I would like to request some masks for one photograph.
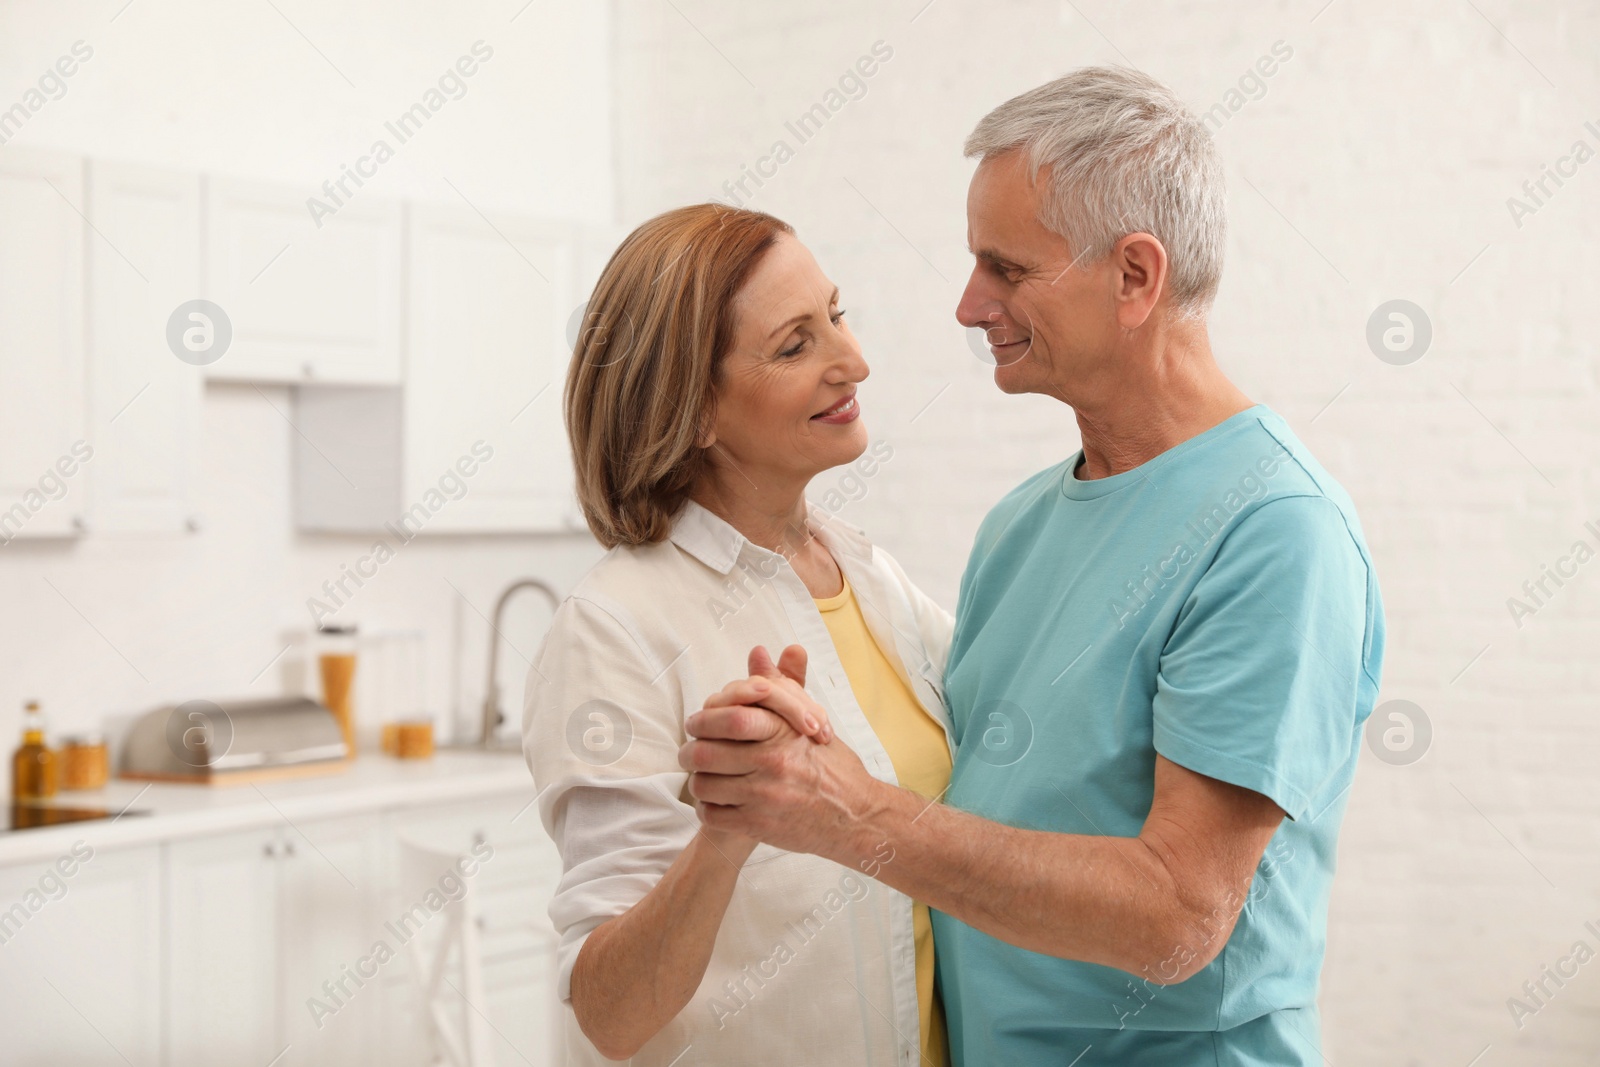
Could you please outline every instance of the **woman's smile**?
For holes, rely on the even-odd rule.
[[[859,405],[856,400],[856,396],[853,391],[849,396],[824,411],[812,416],[810,421],[835,425],[846,424],[852,422],[859,417]]]

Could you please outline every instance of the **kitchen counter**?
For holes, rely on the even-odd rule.
[[[535,792],[532,779],[520,752],[441,749],[429,760],[403,761],[376,752],[364,753],[344,769],[325,775],[263,783],[220,786],[113,779],[103,790],[61,792],[48,803],[59,808],[94,807],[129,813],[116,817],[0,833],[0,865],[54,860],[80,839],[96,850],[123,848],[175,839],[362,813],[393,807],[452,802],[521,792],[532,802]]]

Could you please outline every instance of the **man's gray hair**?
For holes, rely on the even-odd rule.
[[[1013,98],[986,114],[966,140],[963,153],[984,159],[1022,148],[1032,181],[1047,167],[1050,179],[1040,190],[1040,223],[1066,240],[1078,264],[1102,259],[1123,236],[1140,231],[1154,235],[1167,250],[1173,304],[1187,314],[1204,314],[1218,290],[1223,263],[1226,225],[1225,188],[1221,160],[1208,131],[1168,87],[1145,74],[1125,68],[1087,66]]]

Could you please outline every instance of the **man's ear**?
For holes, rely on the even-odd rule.
[[[1140,232],[1124,236],[1112,249],[1110,260],[1119,273],[1115,295],[1119,326],[1127,330],[1137,329],[1145,323],[1163,295],[1169,279],[1169,263],[1165,247],[1151,234]]]

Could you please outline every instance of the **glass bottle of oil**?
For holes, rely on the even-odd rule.
[[[14,753],[12,780],[14,800],[44,799],[55,795],[58,785],[58,766],[56,754],[46,746],[43,717],[37,701],[28,701],[25,706],[22,743]]]

